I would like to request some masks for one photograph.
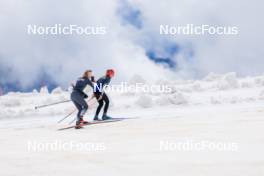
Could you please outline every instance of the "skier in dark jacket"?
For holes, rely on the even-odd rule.
[[[88,105],[85,100],[85,99],[89,97],[83,92],[86,86],[88,85],[92,87],[93,89],[93,84],[91,80],[93,78],[92,75],[92,71],[90,70],[86,70],[88,71],[85,71],[82,77],[78,79],[73,89],[73,91],[71,94],[71,99],[74,104],[78,110],[77,118],[76,123],[76,127],[77,129],[82,127],[82,125],[88,123],[88,122],[83,120],[83,117],[88,109]]]
[[[103,106],[104,105],[103,116],[102,115],[102,120],[107,120],[112,118],[108,116],[107,113],[109,105],[109,99],[107,95],[103,90],[104,87],[110,83],[111,79],[114,75],[115,74],[113,69],[109,69],[106,71],[106,75],[97,80],[96,85],[94,91],[94,95],[96,98],[99,104],[97,108],[96,113],[94,119],[95,120],[99,120],[98,116]],[[105,103],[105,106],[104,104]]]

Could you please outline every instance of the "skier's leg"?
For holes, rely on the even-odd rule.
[[[78,102],[79,93],[77,92],[72,92],[71,95],[71,99],[74,104],[78,110],[76,124],[79,124],[80,120],[80,115],[82,108],[80,104]]]
[[[80,101],[78,102],[81,106],[81,110],[79,116],[80,114],[80,118],[82,118],[84,116],[88,109],[88,105],[85,100],[86,99],[82,98],[78,100]]]
[[[97,108],[95,116],[98,117],[99,114],[104,103],[103,99],[102,99],[98,101],[99,104]]]
[[[76,121],[76,126],[80,126],[81,122],[81,115],[80,115],[82,111],[82,106],[77,102],[73,101],[73,102],[78,110]]]
[[[75,105],[79,111],[78,111],[76,124],[78,125],[83,120],[82,118],[86,112],[88,108],[88,106],[86,102],[82,96],[83,95],[81,95],[77,92],[73,92],[71,96],[71,98]]]
[[[80,117],[81,109],[82,111],[81,104],[80,106],[77,102],[73,101],[73,102],[75,106],[78,110],[77,117],[78,119]]]
[[[103,120],[107,120],[111,119],[111,117],[107,115],[107,113],[109,105],[109,99],[107,95],[105,94],[104,93],[103,99],[105,103],[103,116],[102,117]]]
[[[101,99],[103,99],[105,103],[104,110],[104,115],[106,115],[108,110],[109,104],[109,100],[108,96],[104,93],[103,98]]]

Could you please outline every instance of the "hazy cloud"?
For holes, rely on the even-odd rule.
[[[137,73],[143,75],[147,79],[157,79],[161,77],[172,78],[177,76],[190,77],[202,76],[212,71],[219,72],[235,71],[241,74],[258,74],[262,73],[264,63],[262,46],[263,36],[262,28],[264,27],[262,17],[263,13],[261,8],[264,4],[260,0],[246,1],[208,0],[198,1],[192,0],[182,1],[168,0],[162,1],[140,0],[126,1],[106,0],[89,1],[85,0],[73,1],[57,1],[47,0],[43,1],[21,0],[0,0],[0,42],[0,80],[2,84],[15,82],[24,87],[29,87],[33,85],[40,79],[43,72],[53,81],[61,85],[66,86],[86,69],[90,68],[94,70],[97,76],[101,76],[106,68],[115,68],[117,72],[117,81],[124,80]],[[159,24],[183,25],[188,23],[201,24],[235,25],[239,27],[239,36],[202,36],[198,37],[182,36],[170,36],[164,37],[159,34]],[[81,26],[93,25],[98,26],[106,26],[107,35],[97,36],[66,36],[62,35],[56,36],[41,36],[27,35],[27,24],[48,25],[60,24],[65,25],[75,24]],[[159,57],[171,59],[177,66],[172,69],[168,69],[151,61],[147,55],[150,51]],[[171,52],[167,49],[177,45],[177,52]],[[129,9],[131,14],[124,13],[123,9]]]

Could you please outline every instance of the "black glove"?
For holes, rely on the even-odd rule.
[[[86,94],[84,94],[84,99],[88,98],[88,95]]]
[[[95,79],[93,75],[91,78],[92,83],[93,82],[95,82]]]

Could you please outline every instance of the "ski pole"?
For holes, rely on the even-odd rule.
[[[75,120],[76,122],[76,116],[72,121],[67,124],[71,125]]]
[[[56,123],[59,123],[61,122],[73,114],[76,110],[75,108],[74,110],[67,115],[63,118]]]
[[[66,101],[62,101],[54,103],[43,105],[39,106],[35,106],[35,109],[43,108],[46,107],[59,104],[69,102],[72,100],[64,100]]]

